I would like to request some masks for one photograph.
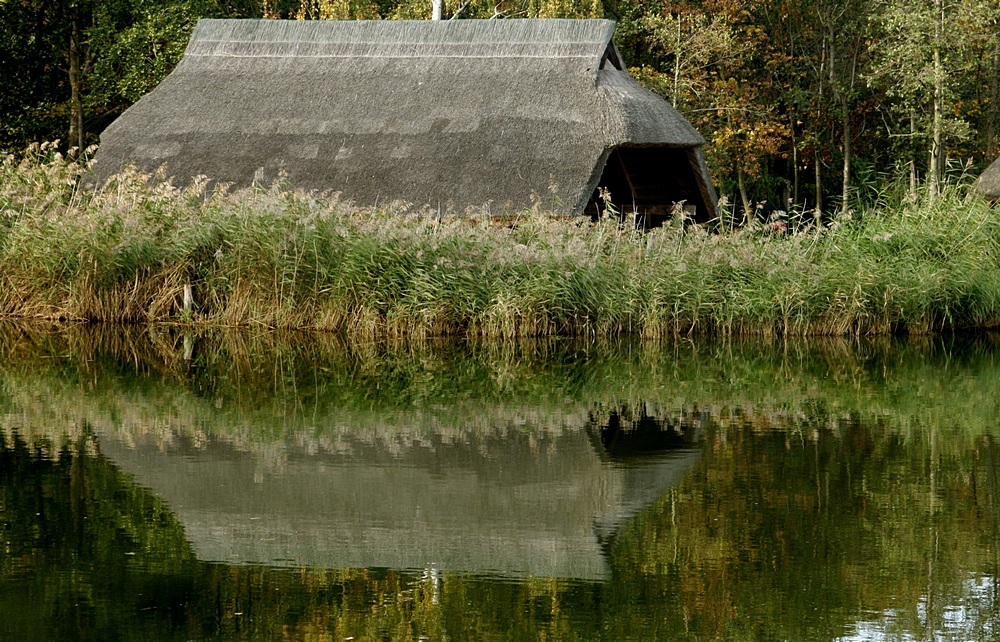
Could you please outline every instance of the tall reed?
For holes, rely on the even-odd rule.
[[[378,209],[352,207],[332,195],[303,194],[279,185],[228,193],[208,189],[203,182],[184,190],[128,172],[97,192],[75,187],[84,167],[42,148],[20,160],[9,157],[0,163],[0,317],[125,322],[165,322],[333,330],[357,337],[462,334],[492,336],[637,334],[651,337],[687,333],[778,335],[916,333],[997,326],[1000,315],[1000,224],[992,207],[954,186],[932,202],[883,205],[821,225],[810,221],[783,234],[762,223],[725,232],[677,222],[644,234],[617,222],[558,219],[532,210],[501,219],[481,215],[445,216],[396,204]],[[196,304],[186,311],[182,293],[191,284]]]

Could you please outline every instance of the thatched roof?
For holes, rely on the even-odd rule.
[[[992,201],[996,201],[1000,200],[1000,158],[998,158],[984,171],[975,184],[975,190],[988,199]]]
[[[125,444],[109,435],[101,435],[100,452],[165,501],[182,525],[197,557],[203,561],[331,568],[381,567],[403,569],[435,568],[477,574],[558,577],[599,580],[611,577],[604,547],[626,521],[661,497],[697,461],[700,451],[678,449],[612,461],[604,456],[600,446],[585,429],[554,435],[519,433],[473,442],[449,442],[428,425],[423,444],[412,444],[403,453],[390,445],[359,441],[343,454],[292,451],[277,469],[224,442],[211,440],[194,447],[177,444],[167,449],[152,441]]]
[[[180,64],[160,86],[129,109],[103,133],[95,168],[101,181],[131,162],[148,172],[162,166],[177,183],[188,183],[196,174],[239,187],[286,177],[292,186],[337,192],[363,206],[400,200],[416,205],[457,211],[485,206],[493,211],[523,208],[536,202],[559,213],[582,213],[596,188],[609,155],[618,147],[656,148],[667,155],[652,159],[671,199],[697,204],[703,215],[713,214],[714,194],[699,151],[705,139],[663,99],[639,86],[622,67],[611,38],[616,24],[603,20],[313,21],[200,20]],[[643,201],[634,194],[620,201]],[[648,194],[664,190],[650,185]]]

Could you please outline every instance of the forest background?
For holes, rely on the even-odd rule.
[[[706,136],[709,165],[720,192],[744,211],[834,211],[868,207],[891,189],[915,196],[920,189],[935,193],[950,176],[975,174],[996,157],[1000,82],[1000,1],[985,0],[444,0],[443,18],[602,17],[617,20],[616,42],[633,74],[643,85],[665,97]],[[196,21],[202,17],[320,19],[430,19],[431,0],[0,0],[0,153],[17,153],[33,142],[59,140],[64,151],[96,144],[100,132],[131,104],[155,87],[180,59]]]

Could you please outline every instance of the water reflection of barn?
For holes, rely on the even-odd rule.
[[[599,20],[330,21],[201,20],[180,63],[163,83],[124,113],[102,135],[95,168],[101,181],[131,162],[149,172],[161,167],[180,184],[200,175],[239,187],[284,176],[289,184],[307,189],[334,190],[358,204],[371,205],[397,200],[440,209],[491,208],[494,212],[524,209],[537,203],[557,214],[597,213],[596,188],[606,187],[618,209],[660,219],[682,200],[702,219],[714,217],[715,195],[700,151],[705,139],[666,101],[641,87],[628,73],[612,41],[615,22]]]
[[[690,441],[674,434],[669,448],[635,449],[629,454],[611,454],[601,445],[608,426],[595,425],[590,428],[556,433],[521,429],[491,433],[465,440],[444,439],[432,429],[404,447],[361,438],[336,452],[312,453],[292,450],[280,472],[267,471],[254,456],[217,440],[195,446],[188,442],[165,448],[152,442],[126,446],[109,434],[101,438],[102,451],[140,483],[165,499],[184,527],[198,557],[204,561],[343,568],[351,567],[434,568],[463,572],[596,579],[608,578],[610,572],[603,548],[621,525],[678,481],[699,455]]]

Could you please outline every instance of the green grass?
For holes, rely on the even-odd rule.
[[[452,335],[510,336],[631,334],[652,337],[692,333],[731,335],[859,335],[995,327],[1000,319],[1000,225],[995,208],[954,186],[931,202],[884,204],[825,225],[793,225],[793,234],[774,234],[760,224],[726,232],[677,223],[645,234],[624,228],[615,221],[566,220],[529,210],[502,219],[480,216],[453,217],[401,208],[354,208],[330,195],[302,194],[280,185],[225,194],[209,193],[203,185],[183,190],[127,174],[97,193],[75,188],[82,167],[42,148],[20,160],[10,157],[0,163],[0,317],[117,322],[161,322],[331,330],[357,337]],[[184,284],[192,285],[195,304],[190,314],[182,308]]]

